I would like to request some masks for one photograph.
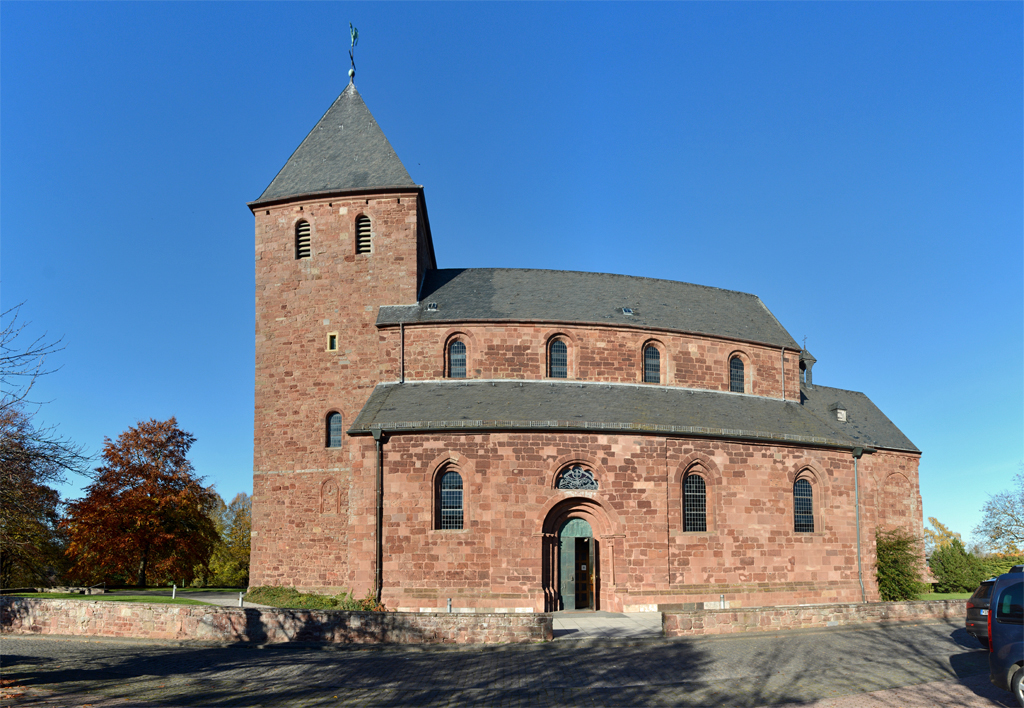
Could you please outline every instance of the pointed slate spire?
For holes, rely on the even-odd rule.
[[[362,99],[353,82],[349,84],[295,151],[256,203],[319,192],[362,188],[415,186],[408,173]]]

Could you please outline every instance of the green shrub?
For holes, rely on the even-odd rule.
[[[1009,571],[1012,566],[1020,564],[1024,564],[1024,555],[1016,555],[1000,554],[983,558],[979,560],[983,578],[996,577]]]
[[[375,597],[370,592],[364,599],[355,599],[350,593],[343,591],[337,595],[330,596],[313,593],[302,593],[291,587],[263,586],[250,589],[245,596],[245,600],[253,603],[282,608],[299,609],[308,609],[385,612],[385,605],[377,602]]]
[[[881,600],[888,601],[913,600],[927,588],[921,581],[921,562],[920,541],[914,537],[902,526],[889,530],[879,530],[876,536],[876,577]]]
[[[970,592],[976,589],[982,580],[987,576],[981,562],[974,556],[966,551],[960,539],[954,539],[933,551],[929,564],[931,570],[937,581],[935,585],[936,592],[944,593],[951,592]]]

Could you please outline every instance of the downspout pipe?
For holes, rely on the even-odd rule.
[[[865,450],[861,447],[856,447],[852,449],[852,454],[854,461],[854,468],[856,519],[857,551],[858,575],[861,593],[861,602],[866,604],[866,595],[863,578],[861,543],[861,529],[859,495],[858,464],[859,459],[863,454]]]
[[[376,543],[375,578],[375,594],[376,600],[379,604],[382,599],[383,574],[382,570],[383,556],[383,445],[386,440],[386,433],[380,428],[372,430],[376,448],[376,511],[375,516],[376,528],[375,537]]]
[[[786,399],[786,391],[785,384],[786,386],[785,375],[785,347],[783,346],[781,350],[781,368],[782,390],[782,398],[784,402]]]

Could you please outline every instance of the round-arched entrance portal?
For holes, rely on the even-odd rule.
[[[558,534],[559,556],[559,609],[569,610],[596,609],[595,601],[597,546],[590,524],[582,518],[569,518],[561,527]]]
[[[605,580],[602,576],[606,570],[611,573],[610,580],[614,584],[614,568],[613,547],[616,537],[616,520],[614,512],[604,507],[600,499],[573,496],[552,501],[543,518],[541,532],[542,543],[542,584],[544,595],[544,608],[546,612],[579,609],[601,610],[605,604],[617,605],[616,599],[608,595]]]

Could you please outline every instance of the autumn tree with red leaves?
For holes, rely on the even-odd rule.
[[[70,540],[68,555],[75,561],[69,575],[89,583],[109,577],[136,577],[138,586],[145,586],[148,580],[190,582],[197,568],[207,564],[219,537],[209,514],[220,499],[215,492],[203,487],[186,455],[196,438],[179,428],[174,417],[166,421],[149,420],[127,430],[115,441],[105,439],[102,457],[104,464],[96,470],[95,482],[86,488],[87,497],[69,504],[65,524]]]

